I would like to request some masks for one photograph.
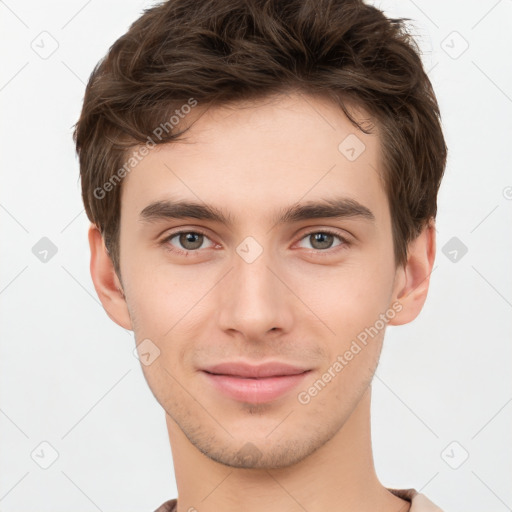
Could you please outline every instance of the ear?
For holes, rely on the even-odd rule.
[[[436,249],[436,237],[435,222],[432,218],[426,227],[425,226],[420,234],[408,245],[408,256],[406,264],[398,268],[395,277],[395,284],[392,303],[399,301],[403,308],[389,322],[390,325],[400,325],[408,323],[415,319],[419,314],[425,302],[428,292],[430,275],[433,267]]]
[[[89,229],[88,236],[91,254],[90,270],[95,289],[100,300],[108,316],[116,323],[125,329],[132,330],[132,325],[127,305],[120,280],[115,272],[113,263],[104,243],[103,237],[96,225],[92,224]]]

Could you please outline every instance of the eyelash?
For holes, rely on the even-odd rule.
[[[321,230],[314,230],[307,233],[302,236],[299,241],[304,239],[313,234],[318,234],[318,233],[331,235],[339,239],[341,243],[337,246],[323,250],[317,249],[309,249],[308,251],[313,252],[317,255],[324,256],[329,256],[347,248],[351,245],[348,240],[337,232],[329,229],[325,229]],[[192,230],[183,230],[174,232],[164,238],[160,243],[164,246],[166,250],[174,254],[182,255],[186,257],[193,253],[198,253],[200,249],[192,250],[185,250],[170,246],[169,242],[178,235],[191,233],[195,234],[199,234],[209,238],[206,233],[198,229]]]

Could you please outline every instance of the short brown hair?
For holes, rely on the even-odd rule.
[[[176,108],[192,100],[204,106],[220,105],[239,100],[253,99],[291,90],[328,97],[334,100],[357,128],[369,134],[352,116],[346,105],[360,106],[374,117],[380,134],[385,174],[383,178],[391,213],[396,265],[405,264],[407,256],[407,245],[437,213],[437,194],[445,168],[447,152],[441,126],[439,109],[431,83],[422,65],[417,44],[406,28],[407,18],[389,19],[377,8],[364,4],[362,0],[170,0],[147,10],[112,46],[106,56],[93,70],[86,89],[82,112],[73,132],[79,157],[83,201],[89,218],[101,231],[118,276],[121,182],[118,187],[112,180],[122,178],[128,150],[145,143],[169,143],[180,135],[167,121]],[[156,142],[151,136],[157,126],[166,126],[165,134]],[[97,191],[110,182],[107,197],[100,197]]]

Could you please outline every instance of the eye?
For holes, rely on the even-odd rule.
[[[197,253],[201,249],[212,248],[215,244],[210,240],[206,234],[200,231],[190,231],[180,231],[172,233],[162,240],[161,244],[163,244],[168,251],[187,256],[192,253]],[[350,245],[349,241],[338,233],[330,230],[321,230],[319,231],[312,231],[301,238],[300,242],[305,241],[310,243],[312,247],[304,247],[313,251],[333,253],[345,248]],[[204,246],[205,241],[211,241],[211,246]],[[337,238],[340,243],[333,244]],[[334,249],[331,251],[327,250]]]
[[[197,231],[179,231],[167,236],[162,242],[169,251],[187,255],[190,252],[196,252],[203,247],[205,240],[209,240],[205,233]],[[176,246],[172,241],[177,238],[176,243],[180,245]],[[209,247],[213,247],[214,243]]]
[[[301,240],[309,241],[312,247],[305,247],[324,252],[328,249],[339,247],[341,249],[349,245],[348,241],[338,233],[328,230],[323,230],[319,231],[313,231],[305,235]],[[333,246],[333,243],[336,238],[341,242]]]

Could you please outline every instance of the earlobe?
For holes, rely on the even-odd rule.
[[[111,258],[104,244],[103,238],[98,228],[92,223],[89,229],[88,236],[91,254],[90,266],[90,270],[95,289],[102,304],[107,314],[115,323],[128,330],[133,330],[129,313],[122,287],[113,265]]]
[[[425,302],[429,287],[429,280],[435,259],[436,243],[435,221],[432,218],[429,224],[422,231],[415,240],[410,243],[408,249],[408,257],[405,265],[397,270],[393,302],[398,301],[401,305],[401,310],[393,319],[389,321],[389,325],[400,325],[408,323],[415,319],[419,314]]]

